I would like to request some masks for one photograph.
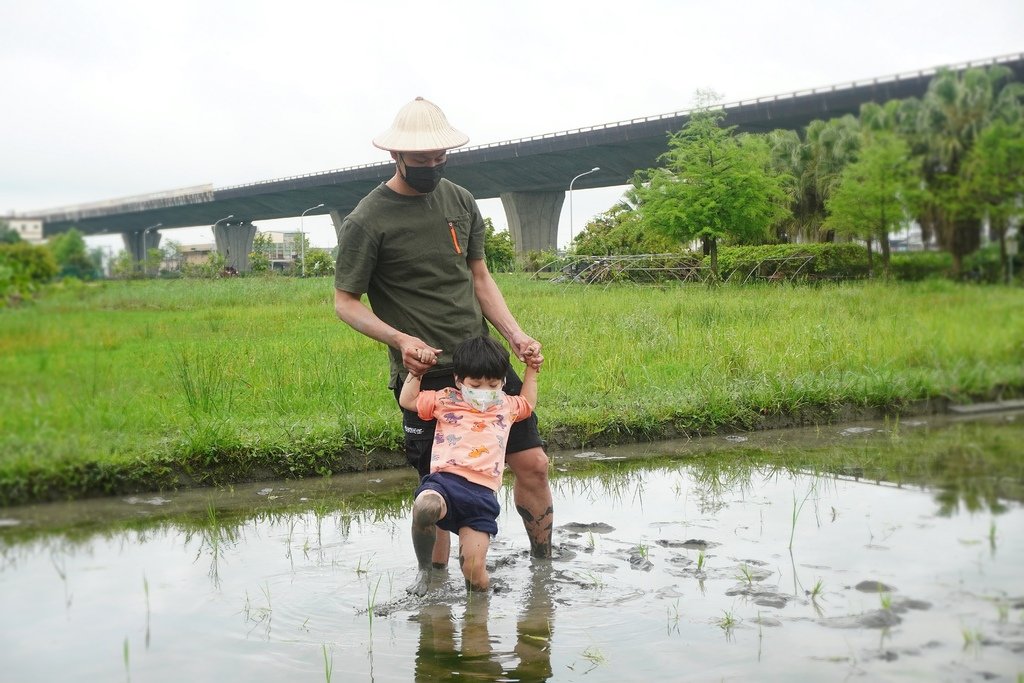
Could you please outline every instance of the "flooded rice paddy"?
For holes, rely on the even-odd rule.
[[[961,422],[932,418],[896,423],[835,426],[553,454],[557,557],[549,562],[529,559],[525,533],[507,496],[489,557],[495,593],[468,600],[455,562],[424,599],[404,593],[415,574],[408,510],[413,474],[407,471],[239,486],[232,489],[173,492],[0,510],[0,681],[416,681],[462,679],[501,681],[748,680],[1022,680],[1024,667],[1024,414]]]

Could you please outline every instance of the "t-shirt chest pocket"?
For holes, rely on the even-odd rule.
[[[460,214],[445,217],[446,224],[443,229],[444,233],[441,242],[441,252],[464,258],[469,245],[470,231],[471,227],[469,214]]]

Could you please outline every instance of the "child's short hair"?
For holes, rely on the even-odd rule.
[[[500,379],[504,380],[511,366],[508,352],[502,345],[492,338],[487,336],[480,336],[465,340],[456,347],[453,353],[454,374],[460,378]]]

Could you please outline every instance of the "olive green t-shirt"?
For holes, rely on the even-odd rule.
[[[339,230],[339,246],[335,274],[335,288],[354,294],[366,294],[375,315],[397,330],[417,337],[442,351],[437,365],[429,374],[450,373],[452,353],[458,342],[487,333],[487,325],[476,296],[468,259],[484,259],[484,223],[474,198],[467,190],[443,178],[433,193],[415,196],[400,195],[382,184],[369,193],[344,220]],[[388,347],[390,362],[390,384],[393,389],[406,374],[399,352]]]

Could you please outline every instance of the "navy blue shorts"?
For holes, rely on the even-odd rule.
[[[457,534],[463,526],[495,536],[498,530],[496,520],[500,512],[500,506],[497,500],[496,492],[489,488],[469,481],[460,476],[449,473],[440,472],[424,476],[414,496],[425,490],[435,491],[444,498],[447,510],[445,517],[437,522],[437,527]]]
[[[431,456],[436,420],[421,421],[416,412],[402,409],[407,463],[416,468],[421,478],[430,473]],[[514,454],[531,448],[547,446],[539,434],[537,418],[535,411],[529,418],[514,423],[511,428],[506,449],[506,454]],[[453,374],[448,373],[436,376],[425,376],[421,383],[421,390],[437,390],[455,386]],[[518,395],[522,388],[522,381],[511,368],[506,376],[505,393],[509,395]],[[401,390],[400,386],[394,390],[396,402]]]

